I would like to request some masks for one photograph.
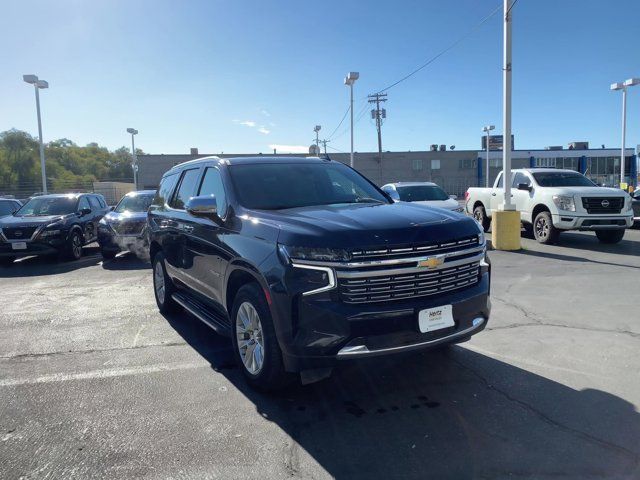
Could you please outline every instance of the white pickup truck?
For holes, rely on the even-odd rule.
[[[600,187],[580,173],[570,170],[532,168],[512,170],[512,200],[520,214],[525,229],[532,233],[537,241],[544,244],[555,243],[561,231],[574,230],[585,230],[594,231],[602,243],[617,243],[622,240],[625,230],[633,224],[632,197],[620,189]],[[469,188],[465,195],[466,212],[473,215],[487,232],[490,227],[492,211],[497,210],[504,198],[504,176],[502,171],[498,176],[492,188]]]

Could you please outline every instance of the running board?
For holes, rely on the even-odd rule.
[[[186,294],[180,292],[172,293],[172,299],[186,310],[219,334],[230,338],[231,334],[230,326],[223,319],[211,312],[211,309],[199,301]]]

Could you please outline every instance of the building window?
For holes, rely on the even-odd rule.
[[[475,168],[476,164],[476,160],[474,159],[460,159],[459,162],[459,169],[470,169]]]
[[[432,159],[431,162],[431,170],[439,170],[441,166],[441,161],[438,159]]]
[[[555,168],[556,166],[556,158],[536,158],[535,161],[535,166],[540,167],[551,168]]]
[[[502,166],[502,159],[500,158],[491,159],[490,157],[489,161],[490,167],[497,168],[501,168]]]
[[[421,171],[423,168],[423,163],[422,159],[413,159],[412,164],[412,169],[415,171]]]

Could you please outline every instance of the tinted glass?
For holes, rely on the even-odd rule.
[[[512,185],[515,188],[517,188],[519,184],[523,184],[530,185],[531,183],[530,179],[524,174],[520,172],[518,172],[514,175],[514,179]]]
[[[500,173],[498,182],[496,186],[496,188],[503,188],[503,175],[504,174]]]
[[[81,197],[80,202],[79,200],[78,211],[79,211],[86,208],[89,209],[91,209],[91,205],[90,205],[88,200],[87,197]]]
[[[241,205],[249,208],[273,210],[309,206],[357,203],[389,203],[389,200],[363,177],[344,165],[333,163],[316,163],[302,164],[287,163],[283,164],[258,164],[232,165],[229,172]]]
[[[178,174],[173,174],[163,178],[157,191],[152,204],[156,206],[161,207],[165,206],[170,198],[178,178]]]
[[[49,197],[45,198],[41,197],[35,197],[28,201],[17,213],[19,216],[38,216],[71,214],[76,212],[76,206],[78,202],[75,197]]]
[[[131,212],[146,212],[151,204],[153,199],[153,195],[135,195],[133,196],[124,196],[118,204],[114,210],[114,211],[118,213]]]
[[[596,186],[593,182],[584,176],[578,173],[568,172],[537,172],[532,174],[538,184],[543,187],[562,187],[583,186],[587,187]]]
[[[170,204],[172,208],[183,210],[186,203],[194,194],[199,173],[199,169],[191,169],[185,171],[182,176],[181,182],[175,195]]]
[[[98,210],[102,209],[102,207],[99,202],[97,197],[93,196],[89,196],[88,198],[89,200],[90,206],[92,210]]]
[[[200,196],[208,196],[212,195],[215,196],[218,214],[221,218],[225,216],[227,205],[226,196],[220,172],[217,168],[210,167],[206,169],[198,194]]]
[[[8,201],[0,201],[0,216],[4,216],[12,214],[16,209],[16,205],[12,202]]]
[[[396,187],[401,201],[411,202],[420,201],[441,201],[449,199],[449,197],[443,189],[438,186],[418,185],[416,186],[400,186]]]

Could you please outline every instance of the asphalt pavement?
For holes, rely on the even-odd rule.
[[[128,254],[104,263],[95,247],[87,247],[80,261],[64,263],[30,257],[0,271],[0,478],[279,478],[562,479],[640,479],[640,230],[632,230],[619,245],[601,245],[591,233],[563,233],[559,246],[544,246],[523,238],[524,249],[518,253],[491,252],[493,315],[486,330],[464,344],[446,350],[344,363],[328,380],[305,387],[296,386],[276,395],[259,394],[247,388],[232,358],[228,342],[187,314],[164,318],[155,308],[149,265]]]

